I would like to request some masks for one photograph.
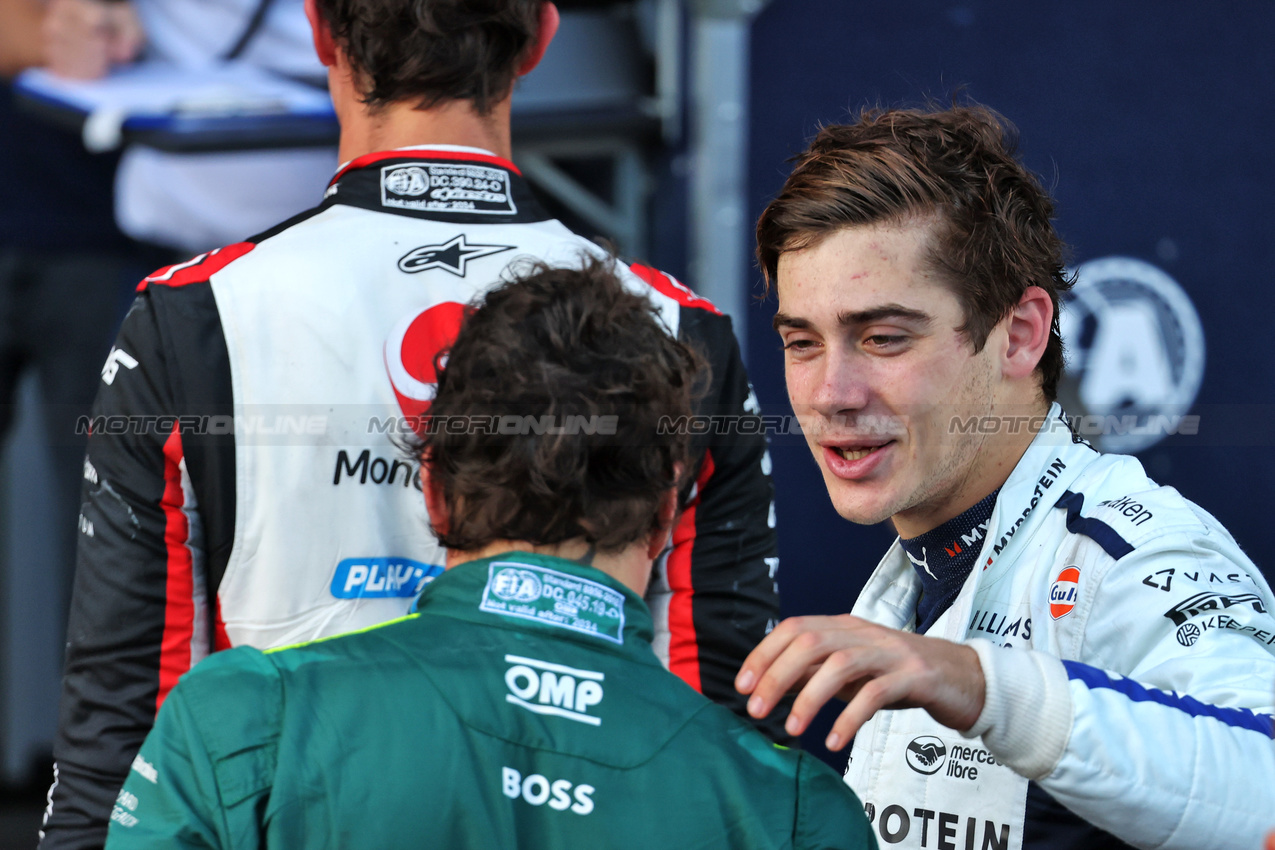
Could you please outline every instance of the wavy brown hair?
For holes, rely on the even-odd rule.
[[[865,109],[854,124],[826,126],[795,160],[795,167],[776,198],[768,205],[757,224],[757,256],[768,286],[775,280],[780,254],[808,247],[829,233],[848,227],[931,219],[935,221],[928,260],[959,297],[965,319],[961,331],[967,334],[976,352],[982,349],[993,327],[1014,309],[1028,286],[1037,286],[1049,293],[1054,309],[1050,338],[1037,368],[1045,398],[1053,402],[1064,366],[1058,315],[1058,296],[1073,285],[1063,266],[1066,248],[1053,226],[1054,203],[1036,178],[1016,157],[1017,134],[1012,125],[995,111],[976,104],[941,110]]]
[[[437,359],[441,368],[420,455],[450,514],[447,528],[433,527],[442,545],[465,552],[480,549],[496,540],[519,540],[545,546],[580,537],[604,552],[618,551],[659,529],[659,504],[689,465],[689,435],[658,426],[662,418],[688,417],[706,369],[702,358],[669,334],[649,300],[626,290],[616,276],[612,260],[590,258],[582,268],[552,268],[540,263],[520,266],[506,283],[490,291],[466,320],[451,350]],[[529,431],[513,434],[492,433],[490,416],[510,422],[551,422],[561,433]],[[477,419],[489,424],[475,428],[434,427],[441,423]],[[607,427],[563,429],[572,416]]]
[[[374,106],[415,99],[419,108],[428,108],[447,100],[470,100],[479,114],[485,115],[511,91],[518,66],[537,35],[541,0],[317,0],[317,7],[336,40],[362,78],[364,103]]]

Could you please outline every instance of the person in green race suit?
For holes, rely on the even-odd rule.
[[[656,848],[875,848],[860,800],[828,768],[807,754],[775,746],[741,719],[694,691],[662,667],[651,647],[652,621],[642,595],[675,518],[677,486],[688,465],[689,436],[659,423],[687,416],[704,376],[700,357],[666,332],[649,300],[624,290],[608,260],[582,260],[582,268],[525,267],[484,299],[467,320],[445,362],[420,450],[431,523],[448,551],[447,572],[425,587],[411,615],[370,629],[265,653],[247,646],[215,654],[182,678],[158,715],[115,806],[106,847],[295,848]]]

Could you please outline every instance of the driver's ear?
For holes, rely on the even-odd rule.
[[[316,53],[321,63],[326,67],[333,67],[336,63],[336,46],[331,32],[331,28],[317,8],[316,0],[304,0],[304,9],[312,31],[312,38]]]
[[[525,56],[516,70],[517,76],[522,76],[532,71],[542,59],[560,24],[560,15],[555,3],[546,1],[541,4],[537,32],[534,42],[530,45]]]
[[[431,528],[437,533],[447,533],[450,527],[450,512],[445,498],[441,488],[429,472],[429,466],[426,460],[422,459],[420,467],[420,472],[422,487]]]
[[[658,525],[648,538],[647,555],[652,561],[659,557],[668,544],[678,515],[678,501],[676,488],[669,488],[662,496],[657,512],[657,519]],[[680,479],[681,472],[680,464],[676,478]]]
[[[1007,335],[1001,372],[1007,377],[1017,379],[1026,377],[1035,372],[1048,343],[1053,323],[1054,309],[1053,301],[1045,290],[1036,286],[1028,286],[1007,318]]]

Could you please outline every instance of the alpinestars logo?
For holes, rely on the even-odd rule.
[[[421,246],[412,250],[398,261],[398,266],[401,271],[408,273],[417,273],[437,269],[442,269],[460,277],[465,277],[467,269],[467,263],[472,260],[511,250],[515,246],[470,244],[463,233],[442,244]]]

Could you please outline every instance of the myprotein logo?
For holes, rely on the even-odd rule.
[[[344,559],[338,563],[330,585],[331,595],[341,599],[412,598],[419,594],[424,585],[443,572],[443,567],[404,558],[374,557]]]
[[[947,748],[943,741],[933,736],[921,736],[912,740],[908,745],[905,752],[905,758],[909,767],[920,774],[931,775],[937,772],[942,766],[947,754]]]
[[[890,845],[902,843],[914,831],[919,832],[920,844],[912,843],[907,846],[936,847],[942,850],[955,850],[959,847],[965,850],[1003,850],[1021,846],[1021,839],[1014,835],[1009,824],[1000,823],[973,815],[917,807],[910,810],[899,804],[885,805],[878,817],[875,803],[865,802],[864,807],[867,818],[876,828],[883,842]],[[937,843],[930,843],[932,837]]]
[[[503,678],[507,687],[506,702],[537,714],[561,717],[589,725],[601,726],[601,719],[588,713],[590,709],[600,704],[604,696],[603,686],[604,674],[514,655],[506,655],[503,660],[510,665]]]
[[[1080,577],[1080,570],[1074,566],[1069,566],[1060,572],[1050,588],[1049,593],[1050,614],[1053,619],[1057,620],[1071,613],[1078,599],[1078,584]]]

